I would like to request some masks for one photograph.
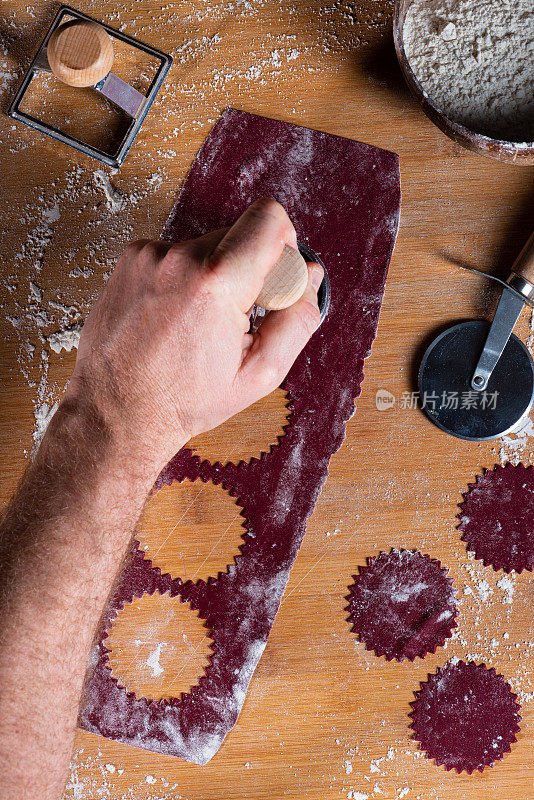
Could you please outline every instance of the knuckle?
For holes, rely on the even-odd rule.
[[[185,242],[176,243],[171,246],[168,251],[167,256],[168,258],[181,262],[185,259],[189,257],[190,251],[191,242],[183,241]]]
[[[150,274],[153,270],[154,266],[158,264],[161,259],[160,245],[156,242],[151,240],[138,240],[127,247],[123,254],[122,259],[123,263],[130,273],[139,275],[146,274]]]
[[[159,256],[159,250],[158,243],[153,241],[147,241],[142,248],[139,255],[144,261],[148,263],[153,262],[158,260]]]
[[[129,264],[136,262],[139,258],[144,248],[148,244],[148,240],[136,240],[131,242],[124,248],[118,261],[118,263]]]
[[[206,270],[206,274],[210,274],[219,268],[222,264],[226,264],[228,261],[232,261],[233,257],[232,247],[226,242],[223,239],[215,248],[211,254],[209,254],[205,261],[207,269]]]
[[[165,274],[175,272],[184,267],[189,260],[189,253],[187,243],[177,243],[168,249],[161,261],[161,269]]]
[[[232,246],[223,242],[218,245],[214,251],[205,261],[206,267],[202,273],[202,282],[207,291],[214,293],[226,293],[229,289],[221,273],[221,266],[231,272],[237,272],[239,265],[239,255],[233,250]]]
[[[181,280],[185,273],[190,260],[185,244],[179,244],[169,247],[161,243],[156,243],[156,252],[152,253],[147,256],[149,266],[152,267],[156,289],[162,292],[168,291],[177,285],[177,281]]]
[[[275,199],[269,196],[265,196],[256,200],[253,204],[253,207],[259,210],[274,214],[286,214],[285,210],[281,203]]]
[[[139,239],[131,242],[127,245],[124,252],[133,254],[140,253],[143,249],[150,241],[146,239]]]
[[[200,282],[202,286],[207,293],[212,294],[219,292],[222,288],[223,282],[217,270],[217,268],[222,261],[226,262],[231,261],[231,257],[227,258],[226,254],[218,256],[215,263],[210,261],[209,267],[207,269],[203,270],[200,276]]]

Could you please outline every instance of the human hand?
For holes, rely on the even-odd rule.
[[[178,244],[138,241],[127,247],[83,328],[75,369],[67,391],[67,399],[83,404],[90,404],[104,421],[120,454],[145,461],[157,473],[190,437],[217,426],[278,386],[321,321],[316,295],[324,274],[319,264],[309,264],[309,282],[303,297],[290,308],[270,313],[254,336],[249,334],[249,313],[265,278],[286,245],[297,248],[296,231],[282,206],[274,200],[264,199],[253,204],[230,229],[212,232],[198,239]]]

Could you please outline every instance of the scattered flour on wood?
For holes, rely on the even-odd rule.
[[[83,747],[74,751],[69,768],[69,776],[65,789],[64,800],[114,800],[167,800],[171,797],[175,800],[189,800],[180,791],[178,784],[170,782],[163,777],[157,777],[150,773],[140,774],[139,767],[119,767],[115,764],[106,761],[100,748],[93,754],[86,753]],[[120,779],[124,775],[127,787],[124,791],[119,788],[125,784]]]
[[[94,178],[96,186],[103,191],[107,202],[108,209],[113,213],[117,213],[123,209],[126,203],[126,198],[118,190],[114,188],[108,175],[104,169],[99,169],[94,172]]]
[[[314,26],[307,20],[307,37],[294,34],[302,8],[295,3],[283,3],[280,8],[288,33],[276,33],[264,27],[246,52],[226,57],[229,41],[224,32],[230,19],[230,30],[261,18],[265,0],[209,0],[189,6],[185,12],[173,2],[163,7],[155,20],[145,8],[130,8],[124,18],[120,6],[104,15],[107,22],[153,42],[176,22],[184,26],[185,38],[173,54],[175,62],[151,113],[159,115],[158,125],[161,135],[155,147],[150,136],[138,138],[122,173],[90,168],[75,167],[67,170],[55,186],[40,186],[19,215],[24,218],[24,238],[13,245],[12,272],[4,281],[6,299],[3,305],[18,340],[19,366],[35,398],[36,442],[53,413],[63,388],[49,382],[49,362],[76,348],[76,335],[93,301],[113,267],[117,252],[131,237],[146,235],[132,214],[136,208],[146,209],[145,222],[150,222],[150,202],[164,182],[166,203],[170,208],[177,186],[167,184],[166,167],[202,132],[208,132],[224,106],[235,103],[235,97],[260,98],[266,87],[272,89],[283,114],[303,115],[309,104],[306,94],[291,98],[285,89],[317,73],[330,78],[351,59],[355,48],[371,41],[376,31],[388,28],[391,8],[376,3],[376,12],[368,13],[372,4],[339,0],[318,10]],[[523,703],[534,701],[534,644],[525,637],[517,642],[507,631],[484,630],[480,615],[484,602],[505,615],[514,611],[525,592],[525,576],[500,578],[466,557],[465,587],[459,628],[454,630],[451,644],[463,658],[469,652],[487,660],[498,657],[500,667]],[[152,790],[152,775],[127,775],[129,789],[123,793],[114,783],[125,769],[111,770],[102,755],[88,757],[79,749],[73,758],[65,797],[87,800],[158,800],[162,797],[181,798],[178,785]],[[367,800],[384,792],[372,775],[378,775],[383,787],[388,769],[395,786],[387,795],[398,798],[407,796],[409,774],[390,748],[387,755],[371,760],[365,779],[370,790],[346,789],[351,800]],[[41,146],[31,132],[22,136],[18,127],[7,125],[0,132],[4,146],[13,154]],[[21,14],[6,11],[7,29],[14,41],[35,28],[30,18],[39,10],[35,3]],[[0,88],[10,89],[21,73],[4,41],[0,47]],[[258,641],[251,651],[235,702],[240,702],[265,643]],[[345,760],[345,751],[336,766],[344,778],[355,779],[358,769],[351,755]],[[502,442],[513,458],[533,433],[527,432],[518,445]],[[67,227],[73,230],[73,241],[58,249],[60,231]],[[375,668],[375,656],[355,650],[369,671]],[[87,0],[85,10],[101,18],[102,10],[94,0]],[[151,669],[161,669],[157,648],[149,656]],[[257,589],[250,602],[268,602],[265,591]],[[148,165],[148,178],[125,178]],[[415,762],[424,754],[406,750],[402,756]],[[58,272],[66,279],[61,283],[54,278]],[[399,484],[396,493],[409,491]],[[515,659],[519,651],[522,655],[518,667]]]
[[[140,179],[123,194],[112,188],[108,177],[96,186],[93,172],[77,166],[68,170],[61,180],[50,186],[39,188],[21,211],[23,238],[18,244],[15,239],[11,271],[3,280],[3,301],[1,305],[18,341],[17,363],[30,389],[36,393],[33,399],[35,418],[33,451],[40,441],[66,387],[50,382],[50,354],[62,355],[77,349],[84,320],[96,296],[88,292],[84,282],[78,285],[77,279],[91,279],[97,268],[101,275],[100,289],[114,265],[117,255],[133,234],[130,211],[150,198],[162,184],[163,176],[153,172],[144,183]],[[101,186],[111,187],[104,205],[100,200]],[[67,224],[73,231],[65,246],[64,228]],[[79,235],[80,215],[83,222]],[[62,229],[59,222],[67,219]],[[76,266],[68,268],[76,260]]]
[[[164,670],[161,666],[159,661],[161,654],[163,643],[160,642],[155,649],[149,655],[146,661],[146,665],[151,669],[153,677],[158,677],[164,673]]]
[[[146,41],[159,42],[174,58],[172,69],[157,97],[147,123],[157,117],[158,138],[139,136],[121,172],[74,166],[50,186],[36,187],[34,198],[19,212],[25,221],[26,236],[19,246],[14,242],[13,272],[3,281],[9,301],[2,305],[19,341],[18,363],[30,389],[42,386],[35,400],[37,441],[42,435],[51,410],[65,388],[47,384],[49,364],[40,358],[43,350],[59,356],[76,348],[79,330],[96,294],[88,295],[85,282],[99,275],[102,284],[109,275],[122,245],[132,238],[147,235],[147,227],[134,223],[133,211],[144,206],[150,215],[150,199],[168,177],[162,163],[175,160],[200,130],[208,132],[225,106],[235,104],[236,98],[261,96],[267,87],[274,90],[282,112],[295,115],[309,104],[305,94],[288,95],[285,87],[298,85],[310,75],[333,76],[351,62],[354,50],[388,28],[393,2],[379,3],[338,0],[317,9],[312,22],[299,3],[289,0],[279,6],[282,31],[274,31],[264,10],[269,8],[268,0],[196,0],[184,7],[169,1],[154,14],[139,3],[106,11],[94,0],[87,0],[83,10]],[[3,30],[0,39],[0,91],[7,101],[22,73],[12,45],[33,35],[41,7],[34,1],[17,10],[5,9]],[[34,133],[9,122],[0,129],[0,144],[12,155],[42,150],[42,140]],[[78,310],[66,321],[48,303],[58,297],[59,285],[49,267],[52,259],[61,262],[60,271],[70,279],[69,304]],[[71,247],[58,250],[60,222],[74,231]],[[234,41],[233,30],[246,30],[251,28],[250,47],[242,48]],[[179,25],[184,37],[173,48],[165,45],[167,32]],[[167,204],[170,208],[177,187],[168,183]],[[121,175],[146,173],[150,173],[125,184]],[[20,289],[25,283],[32,298],[22,303]],[[306,37],[298,35],[302,25],[306,27]]]
[[[530,443],[530,439],[534,436],[534,422],[528,417],[519,422],[515,429],[506,434],[499,439],[500,445],[498,454],[501,465],[509,462],[515,465],[525,460],[526,451],[527,447]],[[531,452],[528,456],[532,457]]]
[[[506,576],[499,579],[496,585],[503,591],[504,595],[502,602],[505,604],[510,604],[513,602],[513,598],[515,589],[515,584],[511,577]]]
[[[60,353],[62,349],[69,353],[73,348],[77,349],[79,342],[82,326],[81,324],[76,324],[69,328],[62,329],[51,334],[46,338],[52,352]]]

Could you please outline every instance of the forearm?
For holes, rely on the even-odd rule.
[[[64,404],[55,416],[38,453],[0,527],[0,563],[2,567],[0,614],[0,793],[1,800],[31,798],[57,798],[62,792],[90,647],[98,621],[117,574],[147,494],[155,478],[156,466],[132,462],[121,449],[102,418],[92,409],[73,403]]]
[[[0,800],[57,800],[62,791],[91,642],[146,497],[163,466],[191,436],[217,426],[278,386],[321,320],[316,295],[323,273],[319,265],[309,264],[308,283],[300,300],[288,309],[269,313],[258,332],[251,334],[249,312],[273,266],[286,245],[297,248],[296,232],[283,207],[265,198],[252,205],[232,227],[179,245],[141,241],[127,247],[83,327],[75,367],[64,402],[52,421],[39,450],[0,528]]]

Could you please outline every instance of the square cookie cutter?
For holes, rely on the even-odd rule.
[[[23,79],[8,109],[9,116],[112,167],[119,167],[123,162],[172,64],[171,56],[67,5],[61,5],[45,37]],[[22,110],[21,105],[35,75],[42,71],[51,73],[68,85],[81,88],[92,87],[125,112],[132,119],[114,153],[97,148]],[[117,39],[134,48],[142,51],[161,62],[145,96],[109,70],[113,61],[113,39]]]

